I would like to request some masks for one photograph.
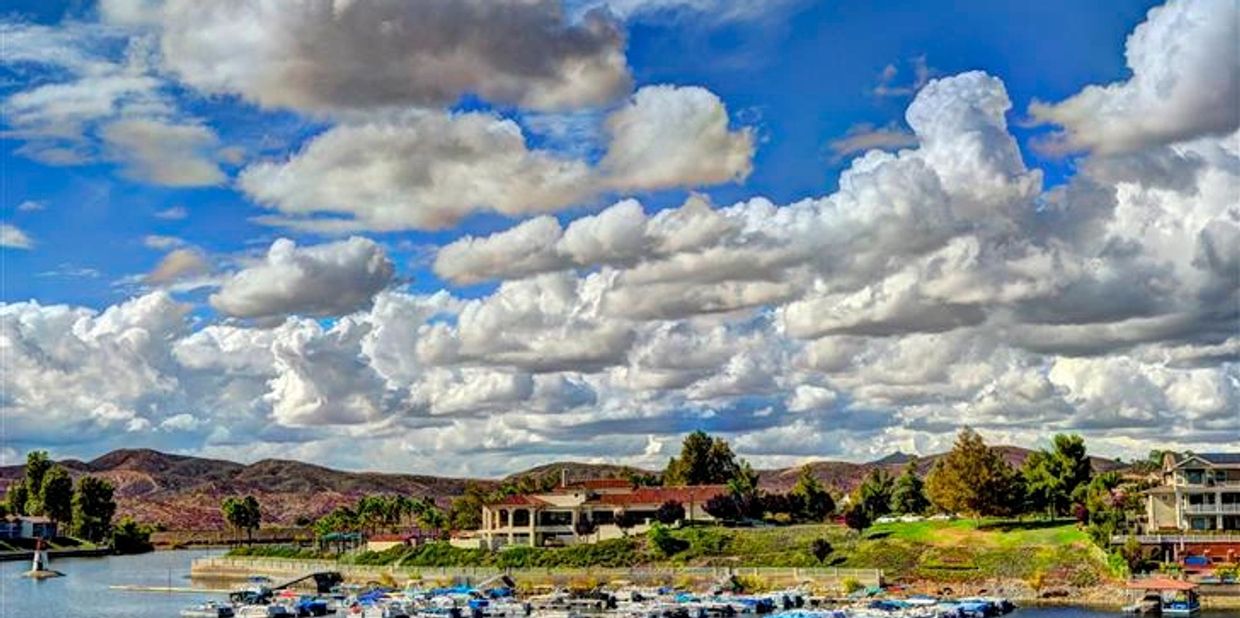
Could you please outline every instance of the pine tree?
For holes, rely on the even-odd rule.
[[[1018,491],[1020,487],[1016,472],[1008,465],[999,452],[987,446],[979,435],[970,428],[965,428],[959,434],[952,450],[937,461],[926,481],[926,492],[933,505],[946,512],[966,514],[972,516],[1004,515],[1019,510],[1021,500]]]
[[[824,521],[835,509],[835,504],[831,495],[817,480],[810,465],[805,465],[801,469],[796,485],[790,490],[790,495],[798,499],[800,510],[799,515],[804,519],[810,521]]]
[[[930,506],[925,494],[923,481],[917,474],[917,462],[915,458],[909,461],[900,477],[896,478],[891,497],[891,511],[900,514],[920,514],[926,511]]]
[[[886,471],[880,468],[873,468],[856,491],[854,503],[863,509],[868,519],[872,521],[890,512],[891,498],[894,487],[894,480]]]

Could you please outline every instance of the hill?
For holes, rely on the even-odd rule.
[[[300,519],[315,518],[341,505],[352,504],[362,495],[391,493],[430,498],[445,507],[472,482],[489,489],[525,478],[558,478],[564,475],[573,480],[624,477],[634,473],[653,473],[628,466],[574,462],[556,462],[517,472],[501,479],[469,479],[425,475],[343,471],[297,461],[268,458],[251,464],[172,454],[146,449],[119,449],[87,462],[72,459],[60,461],[74,478],[87,474],[104,478],[115,484],[119,514],[181,530],[213,530],[225,527],[218,508],[224,496],[254,494],[263,505],[265,521],[290,526]],[[852,491],[873,468],[881,468],[898,475],[909,458],[898,453],[870,463],[819,461],[809,464],[818,480],[840,492]],[[761,486],[768,491],[785,491],[795,483],[800,467],[759,470]],[[1008,461],[1018,467],[1031,451],[1017,447],[999,447]],[[22,475],[22,466],[0,467],[0,485],[5,486]],[[1094,470],[1113,470],[1120,465],[1110,460],[1094,458]],[[919,472],[926,473],[938,456],[934,455],[918,459]]]

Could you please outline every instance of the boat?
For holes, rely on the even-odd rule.
[[[1163,577],[1130,581],[1126,587],[1131,591],[1142,593],[1142,597],[1124,608],[1124,612],[1132,614],[1180,617],[1197,616],[1201,614],[1201,605],[1196,591],[1197,585],[1191,582]]]
[[[286,606],[277,604],[267,605],[244,605],[238,608],[235,614],[236,618],[296,618],[297,614],[292,610]]]
[[[207,601],[181,610],[180,615],[183,618],[233,618],[235,614],[233,607],[229,604],[212,601]]]

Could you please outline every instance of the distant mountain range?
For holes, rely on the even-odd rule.
[[[446,506],[454,496],[460,495],[471,480],[491,489],[506,480],[532,476],[538,477],[567,475],[572,480],[626,476],[630,472],[650,472],[617,465],[557,462],[514,473],[503,479],[470,479],[424,475],[342,471],[296,461],[268,459],[247,465],[229,461],[170,454],[148,449],[119,449],[88,462],[70,459],[59,461],[75,477],[86,474],[108,479],[117,487],[118,512],[142,521],[163,523],[168,529],[200,530],[219,529],[224,526],[219,507],[223,496],[252,493],[262,502],[265,521],[289,525],[301,518],[314,518],[368,494],[396,493],[431,498]],[[896,475],[912,457],[898,452],[869,463],[818,461],[810,464],[818,480],[838,491],[852,491],[872,468],[881,467]],[[769,491],[785,491],[796,482],[800,467],[759,470],[761,486]],[[1019,447],[999,446],[1010,464],[1019,466],[1031,451]],[[21,465],[0,467],[0,485],[5,486],[23,474]],[[1094,470],[1105,471],[1123,467],[1111,459],[1093,458]],[[918,458],[918,470],[924,475],[939,455]]]

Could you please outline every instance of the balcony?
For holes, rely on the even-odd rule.
[[[1207,480],[1202,482],[1192,483],[1183,478],[1178,477],[1173,480],[1173,486],[1184,488],[1209,490],[1220,489],[1240,489],[1240,480]]]
[[[1183,512],[1190,515],[1240,515],[1240,504],[1192,504],[1184,505]]]

